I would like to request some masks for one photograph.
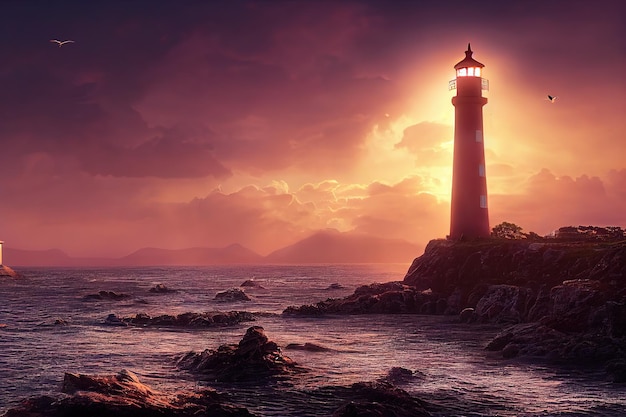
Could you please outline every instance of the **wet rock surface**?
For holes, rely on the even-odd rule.
[[[219,346],[216,351],[208,349],[200,353],[190,352],[186,354],[178,360],[177,366],[182,369],[188,370],[200,376],[204,379],[221,382],[263,382],[273,377],[305,371],[288,357],[284,356],[276,343],[268,339],[263,328],[259,326],[254,326],[247,329],[246,333],[238,344],[227,344]]]
[[[227,290],[219,292],[215,295],[215,300],[222,301],[251,301],[250,297],[242,290],[239,288],[232,288]]]
[[[296,343],[291,343],[285,346],[285,349],[298,350],[306,351],[311,352],[327,352],[331,351],[331,349],[320,345],[315,343],[307,342],[302,344]]]
[[[135,374],[125,369],[115,375],[90,375],[66,373],[63,382],[62,391],[65,395],[57,397],[41,396],[25,400],[18,406],[8,411],[4,417],[72,417],[76,416],[121,417],[153,417],[164,416],[172,417],[203,416],[228,417],[248,417],[253,416],[247,409],[228,403],[223,396],[207,388],[197,392],[172,395],[165,395],[157,392],[141,382]]]
[[[291,306],[284,310],[283,314],[292,315],[314,316],[328,314],[364,314],[383,313],[387,314],[420,313],[426,308],[430,308],[432,298],[430,294],[399,282],[389,282],[387,283],[365,285],[357,288],[353,294],[341,299],[328,299],[315,304],[299,306]]]
[[[376,381],[374,382],[362,382],[353,384],[350,388],[337,389],[342,397],[348,397],[350,400],[338,408],[332,415],[334,417],[386,417],[390,416],[399,417],[413,417],[432,416],[426,407],[426,403],[412,396],[403,390],[386,381]]]
[[[95,294],[89,294],[83,297],[84,300],[105,300],[118,301],[128,299],[132,297],[127,294],[122,293],[118,293],[111,291],[102,290]]]
[[[111,314],[105,319],[104,324],[110,325],[129,326],[139,326],[146,327],[150,326],[161,327],[187,327],[192,328],[215,327],[231,326],[243,322],[255,320],[253,313],[242,311],[232,311],[224,312],[219,311],[215,312],[194,313],[190,312],[175,315],[163,315],[153,316],[143,313],[139,313],[132,317],[119,317],[115,314]]]

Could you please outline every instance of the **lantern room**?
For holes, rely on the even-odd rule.
[[[479,62],[472,58],[473,52],[469,43],[467,51],[465,51],[466,57],[461,61],[454,66],[456,73],[457,77],[481,77],[481,69],[485,66]]]
[[[471,49],[471,45],[468,43],[467,51],[465,51],[465,58],[454,66],[456,73],[456,78],[449,82],[449,90],[454,90],[462,86],[463,91],[458,93],[461,95],[480,95],[481,90],[489,91],[489,84],[488,80],[481,77],[482,76],[484,64],[481,63],[472,58],[473,51]]]

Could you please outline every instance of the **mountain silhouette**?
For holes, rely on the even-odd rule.
[[[421,252],[423,248],[400,239],[389,239],[366,235],[340,232],[333,229],[316,232],[311,236],[284,248],[275,251],[266,256],[265,263],[289,263],[293,264],[306,263],[394,263],[405,262]]]
[[[88,258],[72,257],[59,249],[41,250],[27,250],[4,247],[4,264],[11,266],[36,267],[49,266],[54,267],[59,266],[74,267],[97,266],[195,266],[241,264],[264,264],[349,263],[400,263],[412,259],[423,251],[423,247],[398,239],[389,239],[328,229],[314,234],[293,244],[277,250],[265,257],[239,244],[234,244],[219,248],[198,247],[182,249],[168,249],[149,247],[140,249],[128,255],[118,258]]]

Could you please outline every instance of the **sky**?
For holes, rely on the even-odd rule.
[[[142,247],[178,248],[221,247],[238,243],[264,255],[325,229],[404,240],[420,245],[449,234],[454,112],[447,83],[455,77],[453,66],[463,58],[469,41],[490,85],[483,113],[490,223],[511,222],[543,236],[564,225],[626,226],[626,3],[620,0],[406,1],[271,1],[267,0],[165,1],[150,0],[77,2],[16,0],[0,3],[0,236],[9,247],[34,250],[58,248],[73,256],[123,256]],[[60,47],[50,39],[75,41]],[[559,97],[552,104],[547,94]]]

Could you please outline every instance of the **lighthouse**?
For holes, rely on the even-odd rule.
[[[481,76],[484,65],[473,58],[470,43],[468,45],[465,58],[454,66],[456,73],[456,78],[449,83],[449,90],[456,90],[456,95],[452,99],[452,103],[455,108],[455,115],[453,169],[451,201],[451,218],[449,238],[454,240],[490,237],[484,146],[483,123],[482,107],[487,103],[487,98],[482,96],[482,90],[488,90],[488,81]]]

